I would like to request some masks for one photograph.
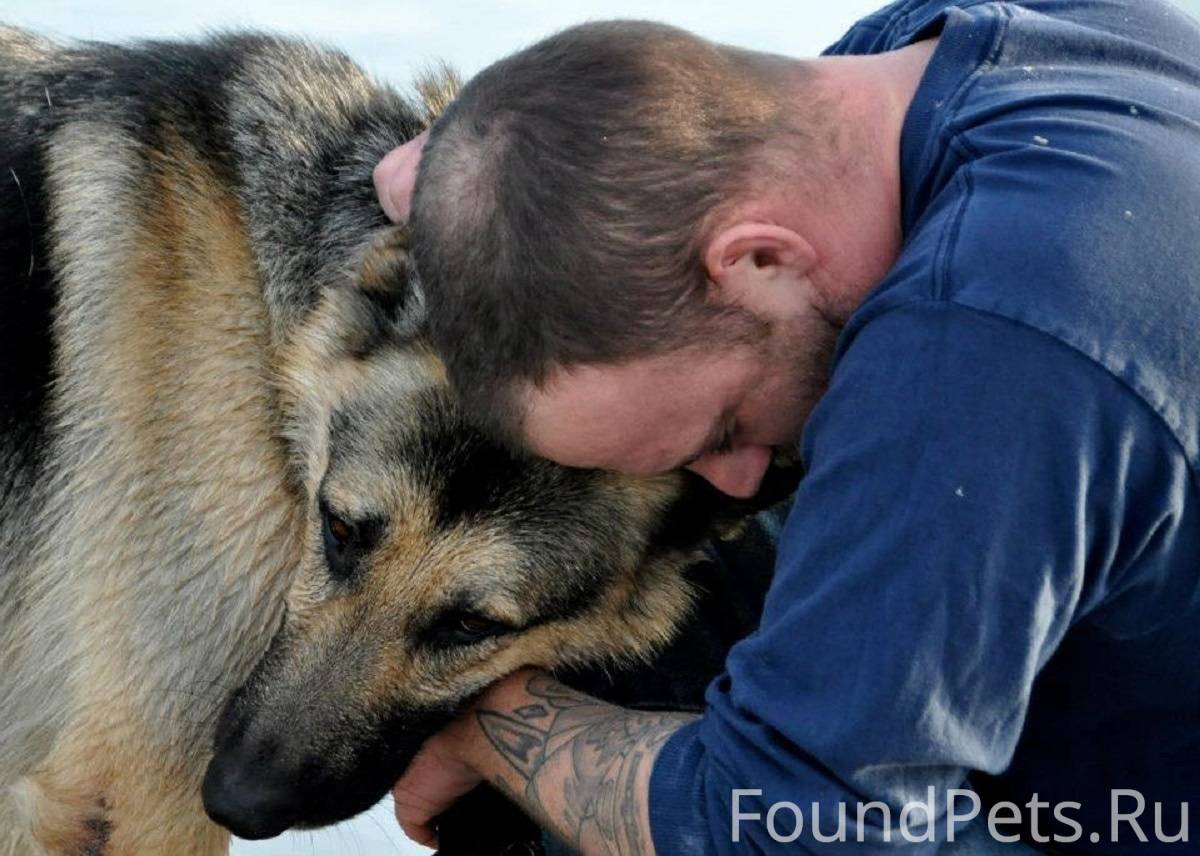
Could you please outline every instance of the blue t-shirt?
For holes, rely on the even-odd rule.
[[[1190,830],[1190,843],[1163,843],[1180,832],[1182,801],[1200,825],[1200,266],[1200,26],[1160,0],[1033,0],[1018,3],[903,0],[860,22],[830,53],[877,53],[942,34],[904,124],[902,138],[903,250],[895,266],[855,313],[840,340],[830,387],[807,424],[800,446],[808,469],[781,537],[774,579],[759,631],[735,647],[709,693],[706,714],[671,738],[656,762],[651,781],[651,824],[658,853],[808,851],[837,832],[843,804],[847,843],[824,845],[842,852],[933,852],[940,844],[905,840],[899,811],[930,803],[937,841],[945,840],[949,789],[972,787],[987,806],[1006,799],[1020,805],[1000,810],[995,829],[1065,853],[1195,853],[1200,828]],[[742,821],[733,844],[735,788],[738,812],[762,818]],[[892,813],[891,844],[883,842],[885,806]],[[954,810],[969,815],[972,802],[960,793]],[[926,832],[910,812],[909,839]]]

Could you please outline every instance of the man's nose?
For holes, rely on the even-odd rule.
[[[735,498],[749,498],[756,493],[769,466],[772,458],[771,448],[763,446],[743,446],[728,452],[707,454],[685,467],[704,478],[720,491]]]

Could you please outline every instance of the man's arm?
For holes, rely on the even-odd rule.
[[[574,691],[541,672],[523,670],[491,687],[469,712],[428,743],[395,788],[396,811],[402,827],[415,840],[430,844],[436,839],[430,827],[434,818],[481,779],[491,782],[565,842],[584,854],[653,854],[649,824],[648,799],[650,772],[655,758],[672,733],[695,717],[683,714],[629,711]]]
[[[600,704],[554,709],[522,684],[485,697],[483,708],[509,716],[529,704],[543,705],[550,720],[526,751],[540,773],[521,776],[487,741],[478,716],[462,721],[479,735],[465,745],[485,745],[503,782],[569,840],[578,841],[588,806],[618,829],[618,783],[634,780],[640,845],[648,850],[647,791],[653,791],[651,830],[661,849],[676,853],[775,852],[785,838],[797,852],[818,849],[836,835],[840,853],[936,853],[967,821],[947,803],[970,770],[1000,771],[1012,762],[1029,710],[1034,682],[1079,613],[1119,622],[1122,632],[1150,626],[1186,598],[1172,596],[1163,576],[1194,552],[1190,465],[1156,415],[1104,369],[1035,328],[937,299],[893,308],[857,331],[808,427],[802,451],[809,468],[780,539],[776,572],[758,631],[732,649],[724,673],[709,689],[699,727],[685,726],[682,718],[632,739],[595,740],[605,753],[583,751],[585,777],[575,773],[576,748],[588,750],[581,720],[614,737],[640,734],[621,714]],[[1061,721],[1042,720],[1080,751],[1079,765],[1101,772],[1070,730],[1105,693],[1104,665],[1075,652],[1076,661],[1087,667],[1096,693]],[[902,836],[904,810],[927,799],[935,791],[929,829],[917,821],[916,842]],[[618,770],[638,757],[639,776],[597,776],[595,769]],[[1108,609],[1114,577],[1122,587],[1121,615]],[[799,811],[774,812],[786,802]]]

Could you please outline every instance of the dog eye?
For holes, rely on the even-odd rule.
[[[359,572],[367,555],[379,541],[385,528],[383,521],[374,518],[352,521],[334,512],[325,502],[320,505],[322,539],[326,561],[331,574],[338,579],[349,579]]]
[[[356,539],[356,526],[335,514],[325,506],[322,510],[323,532],[326,550],[331,554],[340,553],[346,550]]]
[[[457,619],[457,630],[467,636],[483,636],[496,631],[501,627],[498,623],[478,615],[464,614]]]
[[[461,610],[456,610],[445,615],[430,629],[429,638],[435,644],[447,647],[472,645],[509,632],[513,629],[504,623],[491,619],[478,613]]]
[[[355,529],[351,524],[340,518],[331,514],[327,514],[326,519],[326,524],[332,539],[338,547],[344,547],[354,537]]]

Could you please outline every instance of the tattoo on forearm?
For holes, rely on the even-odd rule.
[[[516,772],[522,785],[525,802],[578,850],[632,856],[651,852],[649,833],[643,822],[638,787],[639,779],[669,736],[691,717],[685,714],[636,712],[618,708],[576,692],[544,675],[532,676],[525,688],[537,701],[508,712],[483,708],[477,714],[479,725],[494,748]],[[554,795],[563,807],[557,818],[546,800]]]

